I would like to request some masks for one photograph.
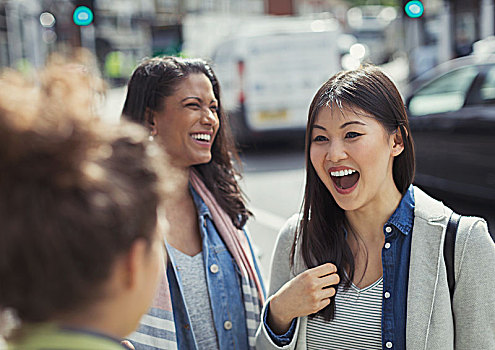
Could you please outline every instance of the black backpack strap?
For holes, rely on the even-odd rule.
[[[451,303],[452,304],[453,295],[455,283],[454,260],[455,252],[455,246],[456,236],[458,228],[459,222],[461,216],[453,211],[447,225],[445,238],[444,245],[444,257],[447,273],[447,280],[450,293]]]

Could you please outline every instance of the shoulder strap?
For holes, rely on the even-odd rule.
[[[447,271],[447,280],[450,293],[451,302],[452,302],[455,283],[454,263],[456,235],[457,233],[460,217],[460,215],[454,212],[452,212],[447,225],[445,238],[444,245],[444,258]]]

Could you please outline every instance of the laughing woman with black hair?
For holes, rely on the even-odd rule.
[[[334,75],[317,92],[310,107],[306,135],[306,184],[302,214],[292,217],[280,232],[272,261],[268,301],[262,313],[263,323],[257,332],[257,349],[312,349],[495,349],[495,274],[495,245],[489,235],[486,222],[477,217],[462,217],[458,226],[454,257],[455,287],[451,301],[443,252],[446,229],[452,210],[412,185],[415,165],[413,142],[405,108],[399,93],[388,77],[376,67],[368,66]]]

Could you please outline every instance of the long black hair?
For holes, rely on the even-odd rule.
[[[208,163],[193,166],[199,173],[208,188],[213,194],[219,204],[229,216],[237,228],[242,228],[251,214],[245,205],[245,199],[236,179],[240,174],[233,165],[233,160],[237,160],[237,165],[241,164],[236,150],[227,116],[222,108],[219,82],[210,65],[202,59],[190,59],[168,56],[144,60],[134,71],[128,83],[128,90],[122,113],[126,117],[135,122],[146,125],[146,116],[149,111],[159,111],[163,109],[165,98],[174,94],[179,84],[191,74],[204,74],[211,82],[215,97],[218,102],[218,114],[220,126],[212,147],[212,160]]]
[[[349,287],[354,275],[354,258],[351,250],[346,240],[345,229],[350,229],[343,209],[339,207],[332,195],[318,176],[311,162],[310,155],[311,137],[315,120],[321,108],[326,107],[336,107],[341,110],[345,107],[354,107],[369,113],[382,125],[389,134],[399,131],[404,142],[404,150],[393,161],[393,179],[399,191],[404,195],[413,180],[415,168],[414,148],[405,107],[399,92],[393,83],[381,70],[374,66],[368,65],[352,71],[344,71],[336,74],[323,84],[314,97],[309,110],[305,144],[306,166],[306,183],[302,209],[303,215],[298,227],[298,233],[295,237],[291,253],[291,263],[294,264],[296,246],[300,245],[302,259],[308,268],[315,267],[324,263],[330,262],[336,265],[341,280],[345,288]],[[331,304],[317,313],[327,320],[333,319],[335,312],[335,305],[332,299]],[[348,271],[347,276],[343,271]]]

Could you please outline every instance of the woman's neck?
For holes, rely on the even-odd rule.
[[[119,314],[117,310],[111,310],[113,314],[107,312],[112,308],[108,305],[100,304],[95,307],[90,307],[84,310],[78,310],[78,312],[71,312],[57,317],[52,321],[60,326],[96,332],[118,339],[123,337],[128,334],[132,326],[129,326],[129,322],[122,321],[126,318],[118,317]]]
[[[178,176],[176,185],[170,199],[165,203],[165,208],[167,219],[172,229],[167,232],[166,239],[169,244],[180,251],[190,256],[194,256],[202,250],[202,240],[198,224],[197,209],[190,191],[189,190],[189,178],[191,169],[177,169]]]
[[[395,186],[392,190],[385,194],[381,195],[368,205],[359,209],[345,212],[346,217],[350,225],[363,240],[368,241],[379,240],[383,239],[383,227],[387,221],[395,211],[401,200],[402,196]]]
[[[189,179],[191,168],[175,168],[174,171],[177,175],[177,177],[173,192],[174,192],[173,196],[173,202],[179,202],[190,196],[189,187]]]

